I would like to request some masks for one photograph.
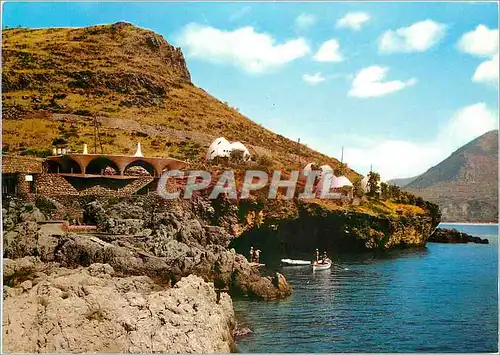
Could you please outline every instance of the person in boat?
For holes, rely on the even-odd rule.
[[[326,251],[324,251],[323,254],[322,258],[322,262],[323,264],[326,263],[326,262],[328,258]]]
[[[254,260],[254,251],[253,246],[251,246],[249,254],[250,254],[249,262],[253,262]]]
[[[319,251],[320,250],[316,249],[315,254],[315,262],[318,263],[319,261]]]
[[[254,262],[258,263],[259,265],[260,261],[260,256],[261,250],[258,249],[254,251]]]

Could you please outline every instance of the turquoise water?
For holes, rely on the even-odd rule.
[[[254,302],[243,299],[233,301],[237,315],[255,333],[239,340],[237,345],[240,352],[484,352],[496,352],[498,348],[498,226],[455,225],[450,227],[475,235],[488,238],[491,244],[446,244],[428,243],[426,248],[419,250],[399,250],[377,255],[359,254],[332,254],[339,267],[313,273],[310,267],[286,267],[278,269],[288,278],[295,292],[288,300],[272,302]]]

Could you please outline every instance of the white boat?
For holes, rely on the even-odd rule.
[[[313,271],[320,270],[326,270],[330,268],[332,264],[332,261],[329,259],[325,259],[325,261],[323,262],[321,261],[312,263],[312,265]]]
[[[285,266],[298,266],[309,265],[312,263],[309,261],[303,260],[285,259],[281,259],[281,263]]]

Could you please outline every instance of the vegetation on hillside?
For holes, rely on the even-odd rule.
[[[261,164],[277,168],[298,169],[313,161],[339,168],[341,164],[336,160],[270,131],[240,114],[238,110],[218,100],[192,84],[181,50],[170,45],[159,34],[124,23],[116,24],[81,28],[22,29],[6,29],[2,36],[3,82],[3,150],[9,154],[19,154],[43,156],[49,152],[53,142],[63,140],[72,151],[81,151],[83,143],[88,143],[90,153],[94,152],[94,119],[98,122],[101,141],[105,153],[133,154],[137,140],[141,142],[144,155],[168,156],[196,163],[202,160],[209,145],[217,136],[243,142]],[[345,167],[347,177],[355,178],[355,172]],[[100,152],[99,141],[96,152]]]

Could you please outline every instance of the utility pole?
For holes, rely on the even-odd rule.
[[[300,164],[300,138],[298,138],[297,143],[297,152],[296,152],[299,164]]]
[[[93,121],[94,125],[94,154],[98,153],[97,152],[97,123],[95,115],[94,118],[94,123]]]
[[[101,154],[103,154],[103,147],[101,139],[99,132],[99,123],[97,119],[97,116],[94,116],[94,154],[97,154],[97,139],[99,140],[100,150],[101,150]]]

